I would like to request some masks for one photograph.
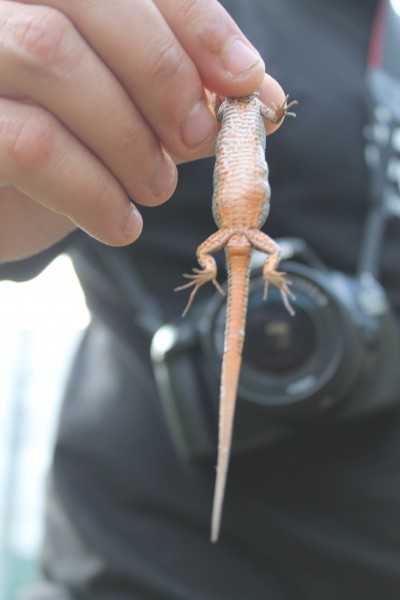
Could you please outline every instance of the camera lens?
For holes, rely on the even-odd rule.
[[[300,416],[320,413],[327,406],[342,399],[357,375],[363,358],[363,349],[358,328],[352,318],[352,312],[346,307],[351,305],[354,286],[347,277],[336,272],[318,271],[301,264],[287,262],[283,268],[291,282],[291,288],[296,298],[293,302],[295,317],[290,316],[283,304],[279,290],[271,285],[266,303],[262,297],[264,284],[261,274],[256,274],[250,279],[248,311],[239,388],[239,398],[261,406],[277,415],[289,415]],[[219,369],[224,347],[225,301],[219,297],[209,306],[211,317],[203,319],[205,349],[212,368]]]
[[[259,295],[250,302],[243,353],[244,361],[250,366],[263,373],[273,375],[291,374],[305,364],[315,352],[316,346],[316,337],[314,325],[308,313],[300,306],[296,306],[296,318],[291,317],[283,305],[279,296],[271,293],[268,302],[258,302]]]

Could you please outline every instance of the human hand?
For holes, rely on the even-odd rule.
[[[68,0],[22,0],[0,2],[0,152],[0,260],[8,259],[5,230],[16,229],[25,239],[23,254],[30,253],[56,240],[76,225],[106,243],[117,246],[132,243],[140,234],[142,223],[138,210],[129,200],[148,206],[160,204],[172,195],[177,180],[175,162],[193,160],[213,153],[217,125],[205,102],[205,88],[226,96],[247,95],[263,83],[264,62],[217,0],[105,0],[72,2]],[[282,103],[284,93],[276,81],[268,76],[262,86],[262,98],[265,103]],[[36,224],[46,221],[45,237]],[[14,248],[11,258],[19,258],[18,249]],[[54,218],[54,236],[51,225]]]

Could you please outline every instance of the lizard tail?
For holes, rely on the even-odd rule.
[[[242,247],[238,249],[231,249],[228,244],[226,249],[228,272],[228,295],[226,315],[225,338],[221,380],[219,418],[219,430],[218,453],[216,479],[213,504],[211,531],[211,542],[217,542],[219,535],[232,440],[234,417],[238,385],[242,359],[242,351],[244,338],[248,297],[249,277],[250,247]]]

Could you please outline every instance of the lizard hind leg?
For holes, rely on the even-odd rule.
[[[217,266],[215,260],[210,254],[223,248],[232,234],[231,230],[223,229],[216,232],[204,241],[197,249],[197,256],[199,264],[201,268],[193,268],[192,273],[183,275],[189,282],[176,288],[175,291],[180,291],[193,287],[187,304],[181,316],[186,315],[191,306],[198,289],[208,282],[212,282],[218,291],[224,295],[224,291],[217,281]]]
[[[182,314],[183,318],[187,313],[191,306],[195,296],[200,287],[211,281],[218,291],[222,294],[224,293],[216,278],[217,272],[216,264],[214,258],[210,256],[207,256],[201,259],[202,269],[194,268],[192,269],[193,273],[189,274],[184,274],[183,277],[190,280],[189,282],[181,286],[177,287],[174,291],[181,291],[193,287],[186,306]]]
[[[291,282],[286,277],[286,272],[281,272],[276,270],[271,257],[270,257],[265,260],[263,271],[264,287],[263,299],[266,300],[268,295],[268,291],[269,283],[271,283],[279,289],[285,307],[291,316],[292,316],[296,313],[290,303],[290,300],[295,300],[295,296],[289,287]]]
[[[272,240],[268,235],[258,230],[251,230],[247,232],[247,237],[251,244],[258,250],[269,255],[265,261],[263,269],[264,289],[263,299],[267,299],[269,284],[275,285],[280,291],[284,305],[292,317],[295,313],[290,303],[290,300],[295,300],[295,296],[289,287],[291,282],[286,277],[286,273],[278,271],[277,270],[281,255],[280,249],[277,243]]]

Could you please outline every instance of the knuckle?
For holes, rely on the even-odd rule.
[[[148,64],[152,77],[157,83],[159,85],[170,83],[177,75],[181,71],[182,63],[184,59],[183,52],[179,45],[173,40],[163,40],[163,41],[153,45],[148,55]]]
[[[66,41],[72,30],[72,26],[67,17],[55,9],[42,6],[33,7],[21,18],[8,24],[9,33],[15,53],[21,62],[36,66],[40,68],[49,68],[56,67],[65,62],[70,53]]]
[[[118,225],[118,221],[115,200],[118,196],[122,196],[124,193],[118,184],[111,175],[103,177],[88,178],[86,184],[82,190],[82,197],[86,200],[78,206],[75,206],[74,214],[69,215],[76,224],[90,235],[96,239],[104,241],[108,238],[108,243],[115,243],[121,236],[121,229]]]
[[[213,3],[209,0],[186,0],[181,6],[183,12],[182,16],[186,22],[194,22],[203,21],[205,16]]]
[[[38,110],[34,110],[34,114],[26,114],[14,115],[11,120],[2,125],[1,138],[4,152],[7,157],[12,168],[24,171],[43,170],[48,164],[55,147],[54,130],[49,119]]]
[[[89,219],[95,216],[102,218],[109,215],[112,210],[110,200],[113,196],[113,191],[115,193],[115,182],[111,175],[96,179],[92,178],[88,178],[87,185],[85,192],[85,196],[89,199],[87,203],[87,214],[84,216]]]
[[[139,143],[141,150],[141,154],[144,154],[148,152],[147,145],[143,139],[141,124],[138,122],[128,118],[127,118],[121,123],[118,138],[118,144],[124,156],[132,153],[132,149],[137,148]]]

